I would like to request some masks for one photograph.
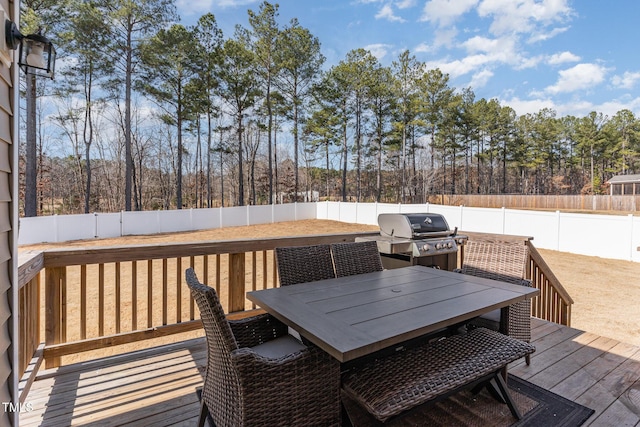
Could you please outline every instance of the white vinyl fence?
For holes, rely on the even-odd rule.
[[[395,204],[318,202],[317,218],[352,223],[377,224],[377,215],[383,213],[396,213],[429,212],[443,214],[451,228],[457,227],[462,231],[528,236],[533,236],[535,247],[598,257],[640,262],[640,216],[626,215],[600,215],[522,210],[449,206],[430,204],[406,205]]]
[[[52,243],[83,239],[109,238],[133,235],[144,235],[160,233],[181,232],[237,226],[242,226],[316,218],[316,203],[297,203],[291,204],[179,210],[108,213],[83,214],[79,215],[58,215],[38,217],[20,218],[18,244],[23,245],[41,243]]]
[[[600,215],[506,209],[481,208],[427,204],[402,205],[398,204],[323,202],[274,205],[164,211],[129,212],[20,218],[19,245],[75,240],[198,230],[235,226],[241,226],[308,219],[326,219],[350,223],[377,224],[377,216],[381,213],[393,213],[430,212],[442,214],[451,228],[457,227],[462,231],[529,236],[533,237],[536,247],[586,255],[640,262],[640,217],[631,215]]]

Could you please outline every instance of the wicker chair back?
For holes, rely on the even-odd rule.
[[[202,398],[217,425],[240,425],[242,417],[240,404],[241,398],[239,387],[239,378],[231,358],[231,352],[238,348],[236,341],[227,320],[215,289],[200,283],[193,269],[189,268],[185,272],[187,284],[195,301],[198,306],[206,337],[208,353],[208,360],[202,392]]]
[[[277,267],[281,286],[285,286],[314,281],[335,278],[335,274],[329,245],[319,245],[288,247],[280,247],[275,249]]]
[[[351,242],[331,244],[331,250],[337,277],[341,277],[378,271],[382,271],[383,267],[376,241],[365,241],[361,242]]]

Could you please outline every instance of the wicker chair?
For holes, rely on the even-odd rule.
[[[364,241],[360,242],[337,243],[330,245],[337,277],[340,277],[377,271],[382,271],[383,267],[376,241]]]
[[[268,314],[264,314],[236,321],[228,321],[214,289],[199,282],[195,272],[191,268],[186,271],[186,279],[192,295],[198,305],[207,340],[208,358],[202,393],[202,404],[198,426],[202,427],[209,413],[217,427],[236,426],[320,425],[335,426],[340,425],[340,363],[316,347],[308,347],[286,334],[287,327]]]
[[[281,286],[285,286],[314,281],[335,278],[335,274],[329,245],[314,245],[310,246],[282,247],[275,248],[277,267]]]
[[[470,240],[464,247],[464,266],[459,270],[455,270],[466,274],[526,286],[531,286],[531,281],[524,278],[529,257],[528,246],[520,242],[487,242]],[[509,336],[527,342],[531,342],[531,300],[526,300],[509,306],[509,318],[505,319]],[[496,310],[473,320],[470,325],[499,330],[501,321],[500,310]],[[530,365],[530,356],[526,355],[526,363]]]

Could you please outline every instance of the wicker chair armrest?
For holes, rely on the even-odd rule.
[[[532,281],[528,279],[522,279],[520,285],[528,287],[532,287]]]
[[[263,368],[266,369],[284,369],[282,370],[295,369],[295,364],[303,365],[308,359],[315,358],[323,353],[320,349],[314,346],[309,346],[303,349],[283,356],[278,358],[272,358],[259,354],[252,349],[247,347],[239,348],[232,352],[232,357],[238,364],[249,364],[259,371]]]
[[[263,343],[278,337],[286,335],[288,332],[287,326],[269,314],[265,313],[259,315],[237,320],[230,320],[228,321],[239,348],[246,347],[252,347]]]
[[[324,425],[336,427],[340,425],[340,365],[337,360],[316,347],[307,348],[274,360],[257,354],[248,348],[240,348],[231,353],[232,359],[237,369],[242,390],[242,396],[245,401],[251,401],[253,409],[257,408],[277,410],[277,417],[269,425]],[[312,406],[304,403],[313,402]]]

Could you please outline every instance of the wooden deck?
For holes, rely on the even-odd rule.
[[[32,411],[23,413],[20,420],[20,426],[70,426],[74,425],[127,426],[192,426],[196,424],[199,407],[196,390],[202,383],[206,353],[203,339],[196,339],[153,349],[40,372],[25,402],[32,407]],[[640,426],[640,347],[635,346],[545,321],[534,320],[532,333],[537,352],[533,354],[530,367],[519,361],[512,365],[510,372],[561,395],[595,409],[596,413],[588,420],[586,425],[601,426]]]

